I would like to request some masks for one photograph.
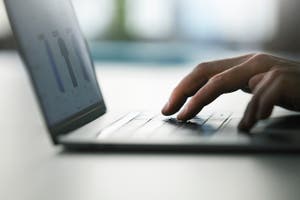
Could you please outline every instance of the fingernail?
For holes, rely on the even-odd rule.
[[[238,129],[242,131],[248,132],[249,130],[249,125],[244,118],[243,118],[238,125]]]
[[[245,128],[245,123],[243,118],[239,123],[238,126],[239,131],[240,130],[244,130]]]
[[[166,113],[168,110],[169,106],[169,102],[167,102],[164,106],[162,110],[163,113]]]
[[[188,112],[188,106],[185,106],[183,110],[178,114],[177,119],[180,120],[184,120],[185,117]]]

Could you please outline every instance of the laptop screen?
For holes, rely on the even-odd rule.
[[[12,25],[32,80],[38,97],[48,124],[51,126],[57,124],[70,117],[96,104],[104,104],[94,71],[93,66],[84,38],[83,38],[71,4],[68,0],[7,0],[6,4]]]

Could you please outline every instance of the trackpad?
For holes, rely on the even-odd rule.
[[[288,115],[290,116],[276,117],[272,118],[259,122],[250,132],[256,135],[261,135],[270,137],[276,139],[280,139],[298,142],[300,141],[300,115]]]

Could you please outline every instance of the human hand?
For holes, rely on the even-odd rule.
[[[271,114],[274,106],[278,105],[285,108],[296,111],[300,111],[300,63],[266,54],[249,54],[243,56],[221,60],[203,63],[200,64],[178,84],[173,91],[169,100],[162,110],[163,115],[171,115],[177,112],[185,103],[190,96],[190,101],[186,104],[182,111],[177,116],[178,120],[186,121],[192,118],[203,109],[202,108],[213,101],[222,94],[232,92],[239,89],[246,90],[254,94],[247,107],[243,117],[239,125],[239,129],[247,131],[259,120],[268,118]]]

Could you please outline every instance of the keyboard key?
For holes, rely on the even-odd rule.
[[[188,121],[190,123],[194,124],[203,125],[209,118],[210,117],[212,116],[200,117],[198,117],[198,116]]]
[[[159,114],[155,116],[152,118],[152,120],[165,121],[171,118],[163,115]]]
[[[151,120],[149,121],[143,126],[136,130],[136,132],[131,136],[134,138],[146,138],[156,131],[159,128],[164,125],[165,121],[161,120]]]
[[[221,114],[216,114],[212,115],[207,117],[209,118],[203,118],[199,117],[199,116],[189,121],[181,126],[175,133],[176,136],[210,136],[219,130],[219,129],[229,117],[229,115]]]
[[[173,124],[167,121],[168,122],[166,122],[161,126],[149,135],[150,138],[159,138],[168,137],[173,134],[176,130],[177,128],[178,130],[181,125],[177,124]]]
[[[117,138],[115,137],[122,138],[127,138],[134,134],[136,131],[138,129],[144,126],[144,125],[150,120],[146,118],[144,119],[140,119],[142,118],[137,119],[135,118],[123,126],[122,127],[111,134],[110,137],[112,137]]]
[[[135,120],[145,120],[145,119],[149,120],[155,117],[157,114],[152,113],[148,112],[146,113],[140,113],[137,117],[136,115]]]
[[[222,113],[224,112],[220,113],[214,113],[210,118],[210,120],[216,119],[221,120],[221,119],[225,120],[229,118],[232,114],[233,113],[226,112]]]
[[[122,118],[118,120],[111,125],[106,128],[103,129],[98,136],[99,139],[107,137],[112,133],[119,129],[120,128],[133,119],[140,114],[138,113],[140,112],[133,112],[128,114]]]
[[[200,128],[205,132],[216,132],[223,124],[226,120],[226,119],[210,119]]]

